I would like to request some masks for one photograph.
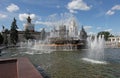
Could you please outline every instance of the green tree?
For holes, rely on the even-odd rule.
[[[109,33],[111,32],[106,31],[102,31],[98,33],[97,36],[102,35],[104,35],[104,39],[107,41],[109,37],[113,36],[113,35]]]
[[[12,44],[16,45],[16,44],[18,40],[18,34],[17,27],[18,29],[16,22],[16,20],[15,17],[11,25],[10,36],[10,40]]]
[[[8,42],[8,38],[7,34],[9,33],[8,29],[5,29],[5,31],[1,33],[3,33],[3,39],[4,37],[3,44],[7,46]]]
[[[2,44],[4,39],[3,38],[3,37],[0,32],[0,44]]]

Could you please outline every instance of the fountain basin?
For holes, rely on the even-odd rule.
[[[35,44],[34,48],[37,49],[37,48],[41,49],[45,48],[43,49],[52,49],[50,50],[54,49],[57,50],[62,49],[60,50],[66,49],[71,50],[72,49],[73,50],[78,49],[82,49],[86,48],[86,42],[85,41],[77,40],[57,40],[53,41],[50,41],[50,43],[45,43],[43,44],[39,43],[35,43]]]

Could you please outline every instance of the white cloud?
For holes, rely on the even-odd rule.
[[[26,19],[29,15],[29,14],[25,13],[21,14],[19,14],[19,18],[21,21],[25,21]],[[30,15],[31,19],[35,19],[36,17],[36,15],[35,14],[31,14]]]
[[[68,10],[72,13],[77,13],[77,11],[73,10]]]
[[[43,25],[48,26],[54,26],[55,23],[51,22],[48,22],[36,21],[35,24]]]
[[[60,8],[60,6],[58,5],[55,7]]]
[[[120,5],[116,5],[112,7],[112,10],[120,10]]]
[[[102,27],[97,27],[98,30],[102,29],[100,28]]]
[[[72,0],[72,1],[68,3],[67,8],[68,8],[70,12],[74,13],[74,10],[76,14],[76,10],[82,10],[86,11],[91,9],[91,7],[86,4],[87,3],[83,2],[83,0]]]
[[[88,35],[96,35],[96,33],[94,32],[88,32]]]
[[[89,30],[93,27],[91,26],[84,26],[85,31],[86,30]]]
[[[6,18],[7,16],[8,15],[2,14],[0,14],[0,19]]]
[[[62,13],[60,14],[53,14],[48,16],[46,20],[42,21],[40,20],[35,22],[35,24],[43,25],[48,26],[56,26],[56,28],[61,25],[63,24],[67,26],[68,27],[71,21],[71,19],[75,18],[73,17],[71,13]],[[76,19],[74,19],[74,20],[75,20]]]
[[[111,32],[113,30],[111,29],[105,29],[107,30],[103,30],[106,31]]]
[[[120,5],[116,5],[114,6],[109,10],[106,12],[106,15],[114,15],[117,10],[120,10]]]
[[[17,5],[16,5],[12,3],[12,4],[9,5],[6,9],[10,12],[14,12],[20,9],[19,8]]]
[[[106,13],[106,15],[113,15],[115,12],[116,11],[108,10]]]

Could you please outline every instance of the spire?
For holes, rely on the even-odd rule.
[[[83,25],[82,26],[82,30],[84,30]]]
[[[82,28],[80,32],[80,39],[84,39],[84,41],[87,37],[87,34],[85,30],[84,29],[83,25],[82,24]]]
[[[3,31],[5,29],[4,25],[2,25]]]
[[[81,31],[85,32],[85,30],[82,24],[82,28]]]

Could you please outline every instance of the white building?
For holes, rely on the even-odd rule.
[[[113,42],[120,42],[120,36],[116,36],[118,37],[110,37],[109,36],[108,41]]]
[[[70,22],[69,27],[69,37],[76,37],[78,35],[77,24],[75,20],[76,19],[72,19]]]
[[[109,37],[107,42],[106,40],[106,47],[109,48],[119,48],[120,46],[120,36],[115,36],[117,37]]]

